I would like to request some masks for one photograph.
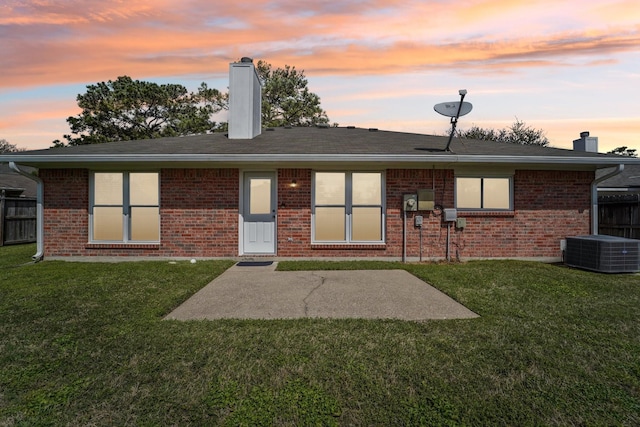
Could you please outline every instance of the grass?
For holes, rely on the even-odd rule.
[[[118,264],[46,262],[26,265],[35,249],[32,245],[0,248],[0,425],[473,425],[640,425],[640,275],[600,275],[554,265],[509,261],[488,261],[459,264],[340,263],[280,262],[279,269],[402,268],[431,283],[482,316],[476,319],[420,322],[310,319],[265,321],[237,320],[177,322],[161,320],[163,316],[230,265],[227,261],[122,263]]]

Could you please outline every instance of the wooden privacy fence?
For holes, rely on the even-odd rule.
[[[629,195],[603,196],[598,198],[598,206],[599,234],[629,238],[640,239],[640,195],[635,194]]]
[[[36,242],[37,213],[36,202],[36,198],[12,197],[5,197],[4,194],[0,194],[0,246],[11,244],[30,243]]]

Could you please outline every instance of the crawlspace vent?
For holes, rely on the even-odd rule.
[[[640,271],[640,240],[604,235],[589,235],[585,236],[567,237],[566,244],[565,263],[570,266],[599,272],[610,273],[628,273]]]

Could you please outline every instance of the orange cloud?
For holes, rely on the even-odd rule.
[[[58,120],[66,124],[65,119],[70,116],[78,114],[80,110],[75,103],[75,100],[71,100],[62,102],[49,101],[40,103],[28,102],[20,102],[14,103],[8,108],[0,108],[0,134],[12,129],[19,128],[32,125],[36,122],[44,120]]]
[[[366,75],[385,77],[410,74],[455,76],[457,81],[494,77],[531,76],[538,72],[561,74],[571,66],[584,72],[590,68],[613,75],[610,69],[619,70],[617,75],[629,80],[628,87],[638,87],[638,73],[626,68],[629,60],[640,53],[640,5],[637,0],[612,0],[605,2],[586,2],[582,0],[477,0],[428,2],[421,0],[346,0],[339,2],[300,0],[251,0],[242,2],[157,0],[3,0],[0,6],[0,55],[3,59],[0,83],[0,130],[14,129],[17,124],[38,128],[53,112],[35,110],[37,103],[23,110],[12,105],[3,106],[3,91],[40,86],[45,93],[48,86],[63,83],[89,84],[126,74],[138,79],[187,76],[193,79],[226,76],[229,62],[246,55],[265,60],[276,66],[293,65],[311,77],[340,76],[345,80]],[[443,86],[413,89],[410,84],[400,87],[361,88],[357,99],[394,101],[441,93],[440,97],[454,92]],[[491,86],[493,91],[526,91],[523,79],[511,83]],[[388,126],[381,123],[371,124],[381,128],[412,130],[413,125],[389,119]],[[343,92],[336,90],[334,100],[348,104],[354,93],[346,88]],[[338,115],[330,111],[331,118],[339,122],[343,111],[359,111],[355,106],[337,107]],[[75,113],[66,111],[57,113],[58,121],[65,126],[64,118]],[[350,120],[370,111],[344,115]],[[479,94],[489,89],[478,87],[473,92]],[[563,123],[569,127],[582,127],[573,123]],[[568,88],[573,81],[561,83]]]
[[[3,6],[0,29],[8,42],[0,51],[5,59],[0,87],[29,86],[66,82],[93,82],[126,74],[144,77],[190,74],[225,73],[228,62],[247,55],[266,60],[276,65],[291,64],[318,74],[384,74],[402,72],[409,66],[420,69],[441,68],[501,71],[526,67],[562,66],[575,64],[576,59],[593,63],[611,60],[610,55],[640,51],[640,27],[631,25],[611,32],[614,22],[605,27],[593,24],[578,30],[540,33],[534,36],[518,31],[505,35],[503,30],[495,27],[495,21],[514,13],[526,14],[530,22],[535,22],[537,14],[558,3],[546,1],[478,0],[458,4],[381,0],[341,2],[332,5],[324,2],[276,1],[230,2],[222,4],[201,0],[185,3],[167,0],[157,1],[79,1],[58,2],[41,0],[27,3],[12,1]],[[520,24],[507,22],[507,30]],[[620,2],[625,8],[631,3]],[[587,4],[584,10],[593,11]]]
[[[5,0],[0,18],[0,25],[32,25],[36,24],[57,25],[74,25],[101,22],[107,22],[134,18],[138,19],[153,15],[154,11],[166,8],[171,5],[171,1],[130,0],[126,1],[68,0],[63,2],[51,0],[32,0],[28,2],[12,0]]]
[[[589,13],[592,18],[603,20],[606,22],[626,23],[637,26],[640,21],[640,4],[635,0],[623,0],[615,2],[606,2],[603,4],[598,3],[593,5]]]

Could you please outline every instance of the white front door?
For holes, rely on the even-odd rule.
[[[243,254],[275,254],[276,246],[275,240],[276,232],[276,178],[274,172],[245,172],[243,186],[243,207],[242,211],[243,221]]]

